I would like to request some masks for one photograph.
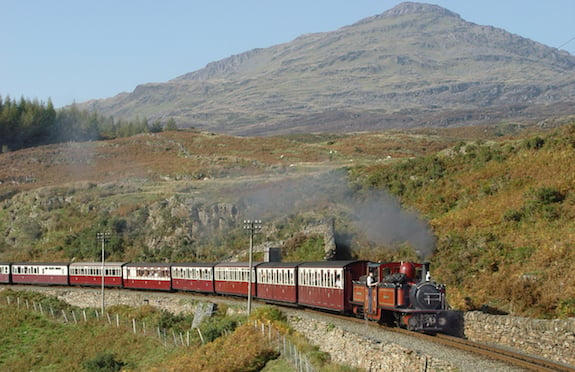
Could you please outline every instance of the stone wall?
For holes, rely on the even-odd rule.
[[[428,355],[414,351],[391,342],[389,343],[377,342],[350,332],[346,332],[339,328],[330,326],[330,324],[318,320],[302,319],[298,317],[290,317],[291,326],[306,337],[311,343],[319,346],[321,351],[328,352],[334,362],[345,364],[368,371],[454,371],[459,370],[447,362],[435,359]]]
[[[470,340],[485,343],[504,345],[552,360],[575,366],[575,318],[560,320],[550,320],[532,319],[503,315],[495,315],[487,314],[477,311],[465,313],[465,326],[464,335]]]

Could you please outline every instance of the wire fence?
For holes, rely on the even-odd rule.
[[[204,343],[204,338],[198,326],[184,332],[178,332],[158,327],[149,327],[146,322],[134,319],[127,319],[117,314],[103,313],[97,309],[86,309],[56,310],[52,306],[34,302],[18,297],[14,298],[7,296],[5,300],[7,305],[40,313],[57,321],[76,324],[98,321],[107,325],[125,329],[136,335],[142,335],[150,337],[155,337],[161,341],[165,348],[188,347],[194,346],[192,342],[192,333],[197,332],[202,343]],[[267,342],[267,346],[276,351],[292,365],[297,372],[318,372],[306,355],[298,350],[296,345],[269,323],[267,324],[255,319],[253,326]],[[205,306],[199,306],[194,317],[193,324],[199,324],[202,318],[208,317],[212,308],[209,304]]]
[[[199,329],[192,329],[185,332],[177,332],[172,329],[168,329],[157,327],[151,327],[144,321],[122,317],[118,314],[111,314],[107,312],[102,312],[97,309],[55,310],[52,306],[34,302],[19,297],[13,298],[8,296],[5,297],[7,305],[40,313],[57,321],[68,323],[78,324],[82,322],[86,323],[95,321],[99,321],[105,324],[125,329],[136,335],[140,335],[156,337],[161,341],[165,348],[182,347],[188,347],[192,346],[192,332],[199,332],[202,339]]]

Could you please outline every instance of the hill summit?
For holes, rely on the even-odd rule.
[[[406,2],[382,13],[330,32],[305,34],[288,43],[252,50],[210,63],[202,69],[185,74],[167,82],[143,84],[130,93],[123,93],[111,98],[84,102],[80,106],[119,118],[145,117],[163,121],[174,118],[180,127],[189,127],[237,135],[273,135],[300,132],[348,132],[432,126],[439,127],[498,123],[502,121],[538,121],[549,117],[575,114],[575,57],[567,52],[555,49],[494,27],[467,22],[455,13],[435,5]]]

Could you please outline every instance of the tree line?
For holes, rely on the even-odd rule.
[[[150,124],[147,119],[123,120],[115,120],[111,117],[105,117],[97,113],[79,109],[75,104],[68,107],[56,110],[49,99],[47,103],[26,99],[14,100],[9,97],[4,98],[0,97],[0,153],[17,150],[24,148],[63,142],[77,142],[108,139],[131,136],[141,133],[153,133],[165,130],[176,130],[177,126],[174,119],[170,118],[164,127],[160,121],[156,121]]]

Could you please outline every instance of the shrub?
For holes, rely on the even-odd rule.
[[[111,353],[104,352],[99,354],[93,359],[83,362],[83,366],[86,371],[91,372],[109,372],[120,371],[125,365],[125,363],[121,361],[115,359],[115,356]]]
[[[544,145],[545,144],[545,140],[541,137],[537,136],[538,137],[530,138],[524,141],[524,147],[529,150],[537,150],[541,149]]]
[[[503,221],[514,222],[519,222],[523,218],[524,214],[523,212],[518,210],[512,209],[510,209],[505,212],[503,216]]]
[[[226,317],[222,318],[211,318],[206,321],[202,324],[200,328],[205,342],[210,342],[215,340],[225,334],[233,332],[238,326],[240,322],[238,318],[232,317]]]

